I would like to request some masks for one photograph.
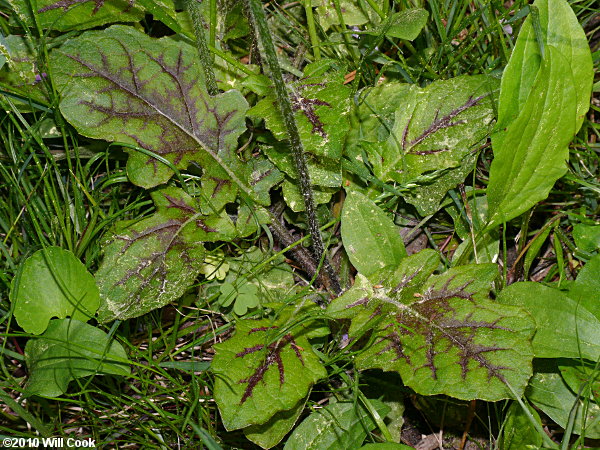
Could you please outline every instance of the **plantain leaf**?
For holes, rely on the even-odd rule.
[[[537,0],[532,4],[539,10],[539,20],[542,33],[541,37],[544,47],[553,46],[566,59],[569,69],[564,72],[565,76],[573,76],[573,83],[576,88],[577,117],[574,133],[578,130],[588,109],[593,77],[593,66],[591,54],[586,36],[576,16],[566,0]],[[534,30],[532,17],[528,17],[521,27],[517,41],[503,74],[498,106],[498,120],[497,127],[501,129],[507,126],[518,117],[532,93],[532,89],[537,75],[542,65],[542,55]]]
[[[223,343],[215,345],[215,355],[211,367],[216,376],[214,394],[225,428],[231,430],[267,423],[277,412],[290,410],[296,407],[299,401],[307,396],[312,384],[326,376],[326,371],[313,351],[306,335],[310,327],[306,323],[290,328],[286,326],[290,314],[282,314],[276,322],[268,319],[258,320],[238,320],[234,336]]]
[[[528,17],[521,30],[511,58],[503,74],[498,109],[497,133],[491,138],[495,157],[490,169],[488,192],[490,210],[488,228],[492,228],[521,214],[546,197],[554,184],[567,170],[565,162],[568,158],[568,145],[580,127],[588,109],[593,79],[592,58],[585,34],[572,10],[565,0],[537,0],[534,4],[539,12],[540,35],[536,36],[532,18]]]
[[[108,335],[100,329],[74,319],[56,319],[51,321],[43,336],[28,341],[25,348],[25,357],[30,375],[25,390],[26,395],[37,395],[49,397],[56,397],[66,392],[69,382],[75,379],[91,375],[102,374],[128,375],[130,371],[126,364],[127,356],[123,348],[118,342],[110,340]]]
[[[169,187],[152,193],[152,198],[156,206],[156,212],[151,216],[135,223],[125,222],[120,223],[104,249],[104,259],[96,274],[102,301],[98,314],[99,321],[105,322],[118,318],[123,320],[143,314],[179,298],[192,283],[204,265],[204,250],[202,242],[233,239],[236,235],[235,226],[224,212],[207,216],[201,213],[200,201],[191,197],[178,188]]]
[[[345,200],[341,220],[341,231],[344,247],[352,264],[359,272],[368,277],[379,270],[387,266],[396,267],[406,255],[406,250],[398,228],[390,218],[374,202],[358,192],[350,191]]]
[[[30,3],[26,0],[8,0],[13,9],[24,22],[30,27],[35,27],[36,22],[43,29],[52,29],[61,31],[82,30],[116,22],[136,22],[142,19],[144,14],[143,10],[134,4],[134,0],[39,0]],[[31,15],[32,7],[36,17]]]
[[[68,316],[75,319],[87,321],[94,315],[100,303],[99,293],[93,277],[87,270],[83,263],[70,252],[58,247],[48,247],[36,252],[24,261],[20,278],[14,278],[11,284],[10,298],[14,306],[14,314],[18,323],[25,331],[36,334],[40,334],[45,331],[52,317],[64,318]]]
[[[358,369],[379,368],[388,371],[397,371],[406,385],[423,395],[443,394],[466,400],[477,398],[492,401],[513,397],[512,389],[521,396],[531,375],[532,350],[530,341],[535,330],[534,321],[519,308],[501,305],[489,300],[489,292],[497,275],[497,267],[493,264],[481,264],[456,267],[441,275],[430,276],[437,265],[437,253],[425,250],[402,260],[395,272],[383,271],[378,279],[377,274],[370,277],[373,282],[360,275],[353,287],[329,305],[328,312],[334,317],[353,319],[348,334],[357,343],[367,333],[373,333],[369,342],[355,358]]]
[[[561,177],[567,170],[565,162],[568,157],[568,144],[574,136],[575,130],[576,106],[575,88],[567,61],[553,46],[546,46],[546,54],[530,93],[518,117],[503,130],[492,137],[492,144],[494,151],[494,159],[490,168],[490,178],[488,186],[488,202],[489,206],[488,227],[496,226],[521,214],[546,197],[557,179]]]
[[[211,98],[205,91],[201,69],[197,63],[197,52],[193,47],[171,38],[153,39],[130,27],[115,25],[103,31],[89,31],[69,41],[51,54],[51,62],[58,89],[62,92],[61,112],[84,136],[127,143],[157,154],[179,169],[185,169],[190,162],[198,163],[208,176],[233,182],[242,194],[261,204],[269,204],[269,198],[264,192],[259,194],[252,189],[254,183],[252,165],[241,163],[236,154],[237,138],[245,129],[244,121],[247,103],[238,91],[229,91]],[[127,171],[131,181],[140,186],[150,188],[165,182],[173,175],[172,169],[158,160],[139,151],[130,149]]]

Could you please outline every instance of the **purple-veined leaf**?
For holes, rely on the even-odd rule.
[[[437,210],[440,202],[448,190],[460,182],[473,165],[473,154],[477,153],[477,147],[490,131],[493,118],[493,96],[499,81],[489,76],[461,76],[454,79],[434,82],[425,88],[414,86],[408,88],[402,84],[395,85],[395,92],[382,88],[373,90],[373,96],[366,95],[353,119],[366,135],[361,139],[369,143],[380,141],[388,135],[390,100],[398,99],[402,104],[395,106],[395,117],[386,142],[379,144],[362,145],[372,165],[375,176],[384,182],[394,182],[415,188],[405,195],[405,199],[416,206],[424,214],[431,214]],[[352,158],[359,158],[355,143],[349,143]]]
[[[51,63],[58,88],[62,93],[61,112],[82,134],[90,137],[129,144],[157,154],[179,169],[184,169],[192,162],[198,164],[208,176],[231,181],[248,198],[261,204],[269,204],[267,193],[257,194],[253,187],[253,165],[244,163],[236,156],[237,138],[245,129],[245,114],[248,104],[239,92],[231,90],[211,98],[206,92],[196,50],[189,45],[171,38],[154,39],[130,27],[115,25],[105,30],[87,32],[69,41],[51,54]],[[171,168],[145,153],[135,150],[127,150],[130,154],[126,170],[132,182],[147,189],[165,182],[174,174]]]
[[[264,424],[251,426],[244,428],[244,435],[251,441],[263,448],[268,449],[273,447],[278,444],[293,427],[304,410],[307,398],[303,398],[291,410],[281,411],[273,416],[269,421]]]
[[[39,42],[30,36],[9,35],[0,37],[0,60],[5,57],[6,61],[5,67],[0,68],[0,83],[4,88],[25,96],[29,99],[24,102],[19,102],[19,107],[21,111],[27,111],[31,105],[28,103],[32,100],[46,106],[49,102],[49,98],[46,84],[42,81],[47,77],[47,73],[39,69],[40,65],[37,56],[36,49],[39,45]]]
[[[304,71],[304,78],[290,84],[290,94],[300,135],[306,155],[308,169],[311,179],[311,183],[315,186],[314,199],[317,203],[326,203],[342,182],[341,167],[341,158],[345,137],[349,130],[350,89],[344,85],[344,79],[341,73],[322,74],[333,65],[332,61],[325,60],[307,66]],[[283,193],[287,204],[296,212],[305,209],[296,181],[297,175],[291,152],[285,141],[288,137],[284,122],[276,103],[276,97],[272,93],[259,101],[248,113],[249,117],[263,118],[267,127],[278,141],[268,143],[262,147],[265,154],[279,169],[287,175],[283,185]]]
[[[201,213],[200,200],[194,199],[177,188],[170,187],[151,193],[157,211],[153,215],[138,222],[121,222],[104,248],[104,259],[96,274],[102,301],[98,314],[100,322],[106,322],[116,318],[125,319],[138,316],[179,298],[192,283],[201,270],[204,260],[204,249],[202,242],[222,240],[229,240],[236,236],[236,229],[230,218],[224,212],[207,216]]]
[[[444,394],[465,400],[478,399],[493,401],[512,397],[512,390],[521,395],[532,372],[531,365],[533,353],[530,343],[536,324],[521,308],[505,307],[490,300],[488,294],[497,275],[497,268],[493,263],[455,267],[441,275],[430,276],[437,265],[437,256],[434,251],[426,250],[404,259],[393,273],[383,271],[379,280],[375,275],[370,277],[376,284],[359,275],[353,287],[329,305],[328,311],[333,317],[352,318],[349,335],[355,341],[371,332],[370,342],[355,359],[358,369],[376,368],[398,372],[406,385],[423,395]]]
[[[290,329],[286,325],[291,313],[281,315],[277,322],[268,319],[258,320],[237,320],[235,335],[223,343],[215,345],[215,355],[211,367],[216,376],[214,395],[225,427],[229,430],[267,423],[278,411],[286,411],[295,407],[299,401],[307,396],[311,386],[326,375],[326,371],[313,351],[307,337],[307,333],[314,322],[297,325]]]
[[[27,0],[8,0],[13,9],[28,26],[34,27],[36,23],[43,29],[52,29],[61,31],[82,30],[116,22],[135,22],[141,20],[144,14],[143,10],[135,4],[133,0],[38,0],[30,4]],[[31,13],[31,7],[36,16],[35,20]]]

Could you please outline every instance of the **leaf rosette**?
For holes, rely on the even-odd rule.
[[[355,285],[343,295],[330,304],[328,311],[333,317],[352,319],[348,335],[355,342],[362,342],[369,335],[368,342],[355,358],[357,369],[379,368],[388,371],[398,371],[406,385],[423,395],[444,394],[465,400],[478,399],[496,401],[522,394],[532,373],[531,363],[533,356],[531,341],[535,328],[534,320],[518,307],[507,308],[490,300],[488,295],[498,270],[494,264],[471,265],[454,268],[443,274],[430,276],[437,266],[438,260],[435,251],[425,250],[403,260],[395,270],[386,270],[370,277],[374,282],[359,274]]]

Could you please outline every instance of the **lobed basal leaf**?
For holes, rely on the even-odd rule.
[[[488,134],[494,117],[493,98],[499,81],[487,75],[457,77],[453,79],[433,82],[425,88],[400,84],[365,92],[353,118],[353,126],[361,131],[350,134],[348,145],[350,158],[362,159],[358,146],[352,140],[361,139],[361,145],[373,167],[374,175],[384,182],[392,182],[411,185],[418,184],[416,188],[405,194],[405,200],[416,206],[424,216],[437,211],[440,202],[448,190],[461,182],[472,167],[478,147]],[[395,108],[395,116],[390,112]]]
[[[173,169],[147,153],[153,153],[165,159],[177,169],[184,169],[192,162],[198,164],[209,176],[232,181],[244,196],[266,206],[270,200],[266,192],[257,193],[252,186],[252,164],[241,163],[236,154],[237,139],[245,129],[245,114],[248,107],[246,100],[238,91],[229,91],[211,98],[206,91],[196,50],[186,43],[170,38],[154,39],[130,27],[115,25],[102,31],[89,31],[69,41],[51,54],[51,64],[57,87],[63,96],[60,106],[63,115],[84,135],[95,138],[126,143],[143,149],[148,152],[128,149],[130,156],[127,166],[128,175],[133,183],[148,188],[164,183],[173,175]]]
[[[99,321],[104,322],[118,318],[123,320],[143,314],[177,299],[191,285],[203,266],[204,250],[202,242],[231,239],[236,236],[235,226],[224,212],[207,216],[201,213],[201,202],[191,197],[178,188],[170,187],[151,193],[157,209],[153,215],[136,223],[122,222],[104,249],[104,259],[96,274],[96,279],[100,289],[102,303],[98,313]]]
[[[134,4],[134,0],[41,0],[31,3],[26,0],[9,0],[12,10],[30,27],[39,26],[43,29],[50,29],[62,31],[83,30],[111,23],[137,22],[143,18],[144,12],[140,7]]]
[[[220,411],[224,426],[229,430],[237,429],[266,422],[277,412],[291,409],[308,394],[311,386],[320,379],[326,376],[326,371],[313,351],[307,337],[307,328],[302,325],[287,330],[282,315],[277,323],[270,320],[239,320],[236,325],[236,331],[233,337],[221,344],[215,345],[215,355],[211,367],[216,375],[214,396]]]
[[[382,273],[382,278],[374,284],[361,276],[353,288],[330,304],[328,311],[335,317],[345,317],[353,319],[348,335],[355,341],[372,331],[370,342],[355,359],[358,369],[378,368],[399,373],[406,385],[423,395],[445,394],[465,400],[478,399],[494,401],[522,394],[532,372],[531,363],[533,356],[531,341],[535,327],[534,320],[520,308],[504,306],[489,300],[488,293],[497,274],[497,267],[492,264],[471,265],[454,268],[443,274],[429,277],[435,268],[434,252],[421,252],[403,260],[393,274]]]

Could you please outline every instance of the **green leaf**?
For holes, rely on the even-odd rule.
[[[395,38],[407,40],[414,40],[420,33],[426,24],[429,14],[425,9],[419,8],[410,8],[397,13],[374,29],[366,31],[365,34],[376,35],[384,35],[391,38]]]
[[[118,342],[111,340],[107,334],[95,327],[73,319],[61,319],[51,321],[45,333],[41,336],[28,341],[25,348],[26,361],[30,375],[25,390],[26,395],[36,395],[48,397],[56,397],[66,392],[70,381],[82,377],[100,374],[111,374],[127,376],[130,372],[127,363],[127,356],[123,348]]]
[[[269,204],[269,195],[256,193],[252,187],[258,180],[253,179],[252,164],[241,163],[236,154],[237,138],[245,129],[245,114],[248,103],[238,91],[229,91],[211,98],[206,92],[196,50],[183,42],[170,38],[154,39],[130,27],[116,25],[101,31],[89,31],[71,40],[51,54],[51,63],[58,88],[62,93],[61,112],[84,136],[129,144],[153,153],[170,162],[169,166],[138,150],[127,149],[130,155],[127,165],[128,176],[134,184],[148,188],[164,183],[174,174],[171,168],[184,169],[192,162],[202,166],[206,176],[233,183],[244,195],[261,204]]]
[[[544,47],[553,46],[566,60],[567,67],[563,72],[564,76],[572,78],[576,91],[576,116],[574,133],[579,129],[590,104],[589,102],[593,78],[593,66],[591,54],[587,39],[578,19],[566,0],[537,0],[533,3],[538,9]],[[528,17],[522,25],[515,47],[503,75],[498,107],[498,129],[506,127],[518,117],[533,93],[535,81],[543,64],[540,49],[535,36],[531,17]],[[555,108],[560,111],[558,104]]]
[[[398,228],[390,218],[371,200],[356,191],[350,191],[345,200],[341,220],[341,231],[344,247],[352,264],[359,272],[368,277],[380,269],[387,266],[397,266],[406,255],[406,250]]]
[[[21,276],[14,278],[11,284],[10,300],[14,305],[14,314],[18,324],[26,331],[35,334],[41,334],[46,329],[51,318],[56,317],[63,319],[68,316],[78,320],[87,321],[94,315],[100,304],[100,295],[93,276],[89,273],[84,265],[69,251],[56,247],[49,247],[35,253],[24,262]]]
[[[562,377],[565,382],[572,391],[579,394],[583,398],[587,398],[598,403],[600,402],[600,372],[597,363],[589,363],[585,361],[566,359],[557,360],[559,369]]]
[[[568,296],[578,304],[583,306],[600,320],[600,255],[596,255],[586,263],[579,273],[575,282],[569,288]]]
[[[457,184],[472,167],[471,154],[487,135],[494,117],[492,95],[498,84],[496,79],[486,76],[463,76],[449,80],[437,81],[422,89],[415,86],[405,95],[403,104],[397,108],[392,132],[385,145],[365,147],[369,152],[369,161],[373,167],[374,174],[383,182],[394,182],[409,185],[415,189],[413,195],[404,197],[407,201],[429,213],[436,210],[448,187]],[[433,177],[434,183],[430,181],[423,184],[431,186],[426,195],[420,191],[420,175],[446,170]],[[453,177],[450,185],[444,178]],[[460,170],[460,176],[451,172]],[[465,173],[465,167],[469,168]]]
[[[284,446],[284,450],[338,450],[359,448],[363,442],[368,432],[374,429],[376,425],[369,413],[364,406],[350,402],[331,403],[323,408],[317,409],[296,428]],[[381,417],[385,417],[390,408],[378,400],[369,400]]]
[[[581,250],[588,252],[593,252],[600,249],[600,225],[589,225],[580,223],[575,225],[573,228],[573,237],[578,248]]]
[[[116,22],[137,22],[143,18],[144,12],[130,0],[39,0],[30,3],[26,0],[8,0],[13,9],[29,27],[35,27],[36,21],[42,29],[52,29],[61,31],[82,30]],[[35,20],[31,13],[30,4],[36,16]]]
[[[565,162],[568,157],[568,144],[574,136],[575,130],[576,104],[575,88],[566,59],[553,46],[547,46],[545,58],[534,82],[529,96],[523,106],[518,117],[500,132],[492,136],[492,144],[494,151],[494,159],[490,168],[490,178],[488,186],[489,220],[489,227],[496,226],[521,214],[546,197],[557,179],[567,171]]]
[[[235,285],[229,283],[225,283],[220,287],[221,295],[219,301],[223,307],[227,307],[235,300],[233,311],[239,316],[246,314],[247,310],[255,308],[260,303],[257,295],[258,291],[258,286],[250,283],[246,283]]]
[[[196,201],[178,188],[169,187],[152,193],[152,197],[157,209],[153,215],[135,223],[121,222],[108,242],[103,248],[104,258],[96,274],[102,301],[98,316],[99,322],[105,322],[118,318],[122,320],[141,315],[179,298],[192,283],[204,265],[204,249],[201,242],[232,239],[236,234],[234,226],[226,214],[203,216]]]
[[[537,331],[532,342],[535,356],[539,358],[556,358],[560,357],[573,358],[585,358],[595,361],[600,357],[600,320],[587,310],[584,305],[570,298],[567,293],[533,282],[519,282],[511,285],[500,292],[497,301],[503,304],[520,306],[534,317],[537,324]]]
[[[360,338],[371,332],[370,341],[355,358],[357,369],[380,368],[386,371],[397,371],[406,385],[423,395],[444,394],[465,400],[480,399],[495,401],[513,396],[511,389],[521,395],[531,374],[532,349],[530,341],[534,331],[534,321],[520,308],[508,307],[489,300],[489,292],[497,275],[497,267],[493,264],[481,264],[456,267],[440,275],[429,277],[437,265],[437,254],[432,251],[422,251],[404,259],[393,273],[386,271],[371,276],[372,283],[360,275],[352,288],[330,304],[327,310],[333,317],[353,319],[348,334],[354,342],[363,342]]]
[[[236,325],[236,331],[233,337],[223,343],[215,345],[215,356],[212,363],[212,369],[216,376],[214,394],[225,428],[231,430],[267,423],[278,411],[286,411],[295,407],[299,401],[307,396],[312,385],[320,379],[326,376],[326,371],[313,351],[306,335],[308,324],[303,324],[290,328],[286,326],[286,315],[282,315],[278,321],[267,320],[239,320]]]
[[[498,448],[502,450],[508,450],[537,449],[542,448],[542,438],[538,432],[532,425],[526,413],[518,402],[512,402],[507,412],[502,431],[499,441]],[[541,429],[542,424],[539,415],[535,409],[527,406],[529,412],[537,421]]]
[[[562,428],[566,428],[570,420],[573,420],[574,434],[584,435],[590,439],[600,439],[600,407],[596,404],[577,396],[565,383],[557,366],[557,360],[536,360],[535,372],[526,391],[526,396],[533,404],[547,415]]]
[[[546,197],[553,185],[567,170],[565,163],[568,157],[568,144],[580,127],[588,109],[593,78],[592,59],[586,36],[571,8],[565,0],[537,0],[534,4],[538,9],[543,53],[537,40],[531,17],[527,18],[521,29],[514,51],[503,74],[498,109],[497,133],[491,138],[495,156],[490,171],[488,194],[490,207],[489,226],[496,226],[518,216]]]
[[[271,448],[278,444],[294,426],[304,409],[306,399],[301,399],[295,407],[289,410],[280,412],[274,415],[267,423],[260,425],[255,425],[244,428],[244,434],[249,440],[266,449]]]
[[[361,25],[369,21],[369,15],[367,11],[361,7],[361,2],[354,0],[339,0],[340,8],[345,25],[348,26]],[[319,0],[312,3],[316,5],[320,24],[326,32],[332,25],[338,25],[340,22],[335,6],[334,0]]]

